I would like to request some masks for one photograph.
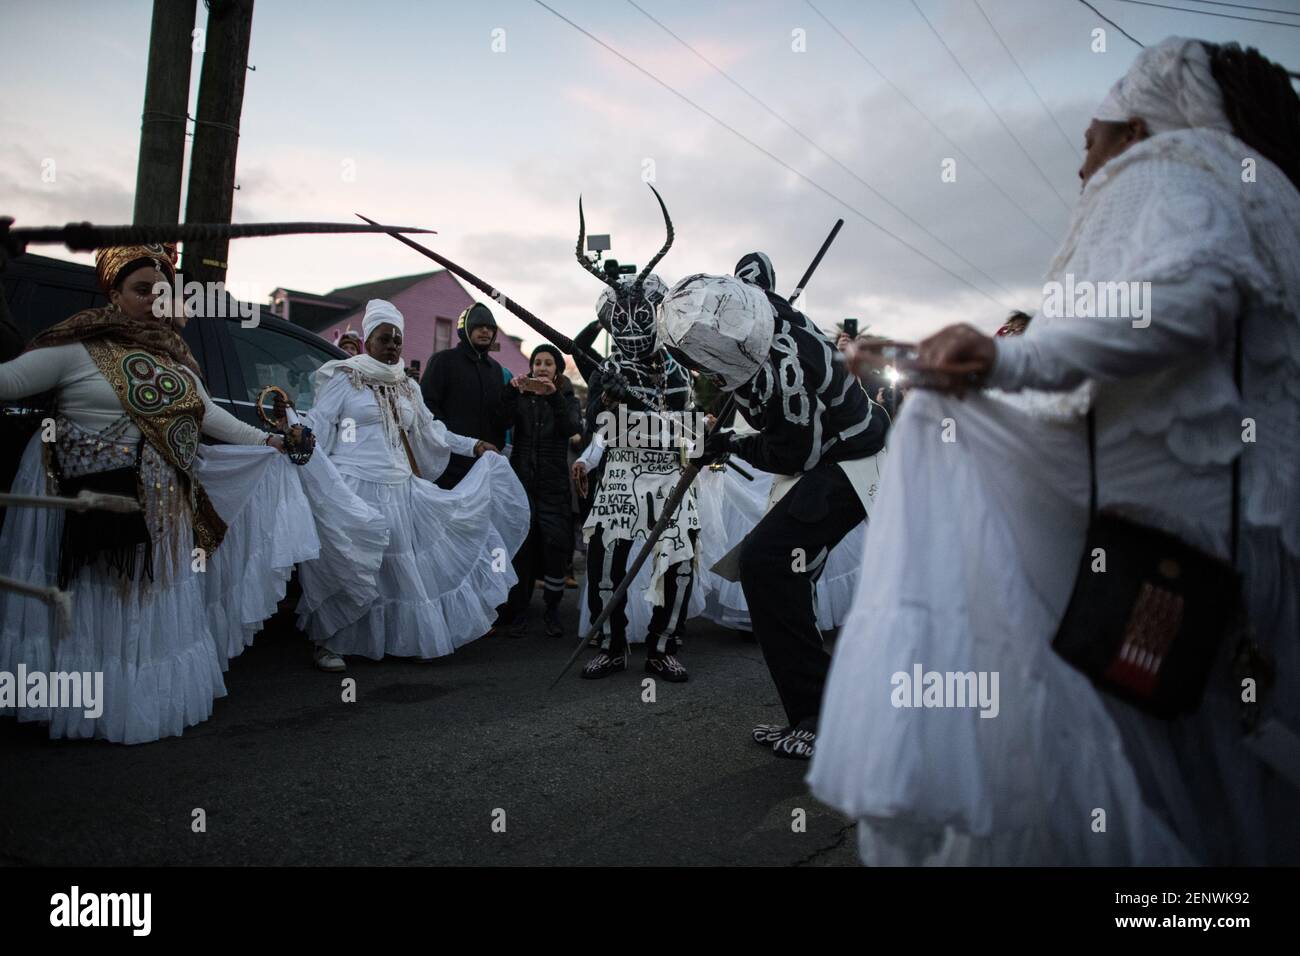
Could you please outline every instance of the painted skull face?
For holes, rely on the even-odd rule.
[[[656,327],[656,310],[667,292],[666,284],[656,275],[649,274],[639,287],[628,281],[621,282],[618,291],[610,287],[603,291],[596,305],[598,316],[623,354],[633,360],[645,360],[659,348]]]

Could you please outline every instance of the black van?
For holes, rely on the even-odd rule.
[[[280,385],[294,398],[297,407],[304,412],[315,402],[311,376],[324,363],[348,354],[314,334],[270,314],[268,307],[260,307],[256,326],[244,328],[239,318],[240,310],[232,305],[225,312],[233,318],[193,319],[182,332],[203,372],[206,386],[213,400],[246,422],[260,426],[255,406],[256,396],[265,385]],[[3,290],[12,318],[24,340],[83,309],[106,305],[107,300],[98,287],[93,267],[29,254],[12,259],[3,273]],[[9,489],[23,451],[45,412],[31,399],[0,403],[0,488]]]

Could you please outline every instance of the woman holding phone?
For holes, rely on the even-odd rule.
[[[511,622],[510,637],[524,637],[527,629],[527,610],[537,576],[543,579],[545,633],[550,637],[559,637],[563,632],[557,612],[565,589],[565,577],[573,547],[568,446],[570,438],[581,433],[581,414],[578,401],[564,372],[565,360],[559,349],[544,343],[532,351],[529,375],[512,378],[502,389],[507,426],[513,429],[512,467],[528,495],[532,521],[526,542],[514,558],[518,581],[509,597],[502,619]]]

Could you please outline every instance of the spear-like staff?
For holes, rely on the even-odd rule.
[[[54,226],[13,228],[13,217],[0,216],[0,274],[9,260],[26,253],[28,245],[63,244],[71,251],[82,252],[113,246],[292,235],[298,234],[429,233],[433,231],[414,227],[320,222],[288,222],[225,224],[96,225],[86,222]],[[77,498],[0,494],[0,506],[46,507],[84,512],[91,509],[121,512],[139,511],[139,502],[129,498],[83,491]],[[0,576],[0,589],[29,595],[52,605],[56,609],[59,631],[64,634],[71,626],[71,594],[56,587],[44,587]],[[5,299],[0,295],[0,322],[11,324]]]
[[[434,233],[430,230],[411,227],[369,224],[318,222],[284,222],[221,224],[95,225],[85,222],[54,226],[12,228],[13,218],[0,216],[0,246],[9,257],[22,255],[29,244],[63,244],[71,251],[82,252],[113,246],[309,234],[384,233]]]
[[[604,360],[591,347],[581,348],[572,340],[539,318],[486,281],[446,257],[407,237],[393,233],[394,238],[432,260],[480,290],[499,303],[562,351],[571,354],[580,354],[594,365],[600,366]],[[626,389],[620,389],[617,399],[635,410],[643,413],[652,419],[664,423],[660,415]],[[747,480],[753,480],[753,476],[744,469],[731,463],[730,467]],[[358,213],[358,217],[368,223],[375,223],[371,219]],[[691,432],[688,437],[698,442],[700,436]]]
[[[695,461],[686,466],[664,506],[660,517],[650,532],[645,543],[627,570],[622,580],[596,618],[591,621],[587,632],[582,638],[548,689],[553,689],[569,670],[590,639],[600,632],[608,618],[625,600],[627,591],[674,517],[677,510],[702,467]],[[842,218],[834,226],[792,295],[792,300],[802,291],[843,224]],[[705,439],[726,419],[735,400],[734,390],[727,398],[711,426],[707,429]]]

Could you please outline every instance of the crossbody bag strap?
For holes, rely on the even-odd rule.
[[[1230,550],[1233,569],[1238,570],[1239,527],[1240,515],[1240,476],[1241,458],[1244,453],[1244,443],[1242,450],[1232,461]],[[1242,351],[1244,316],[1238,316],[1235,333],[1234,366],[1234,382],[1240,399],[1244,399],[1242,384],[1242,376],[1243,358]]]

